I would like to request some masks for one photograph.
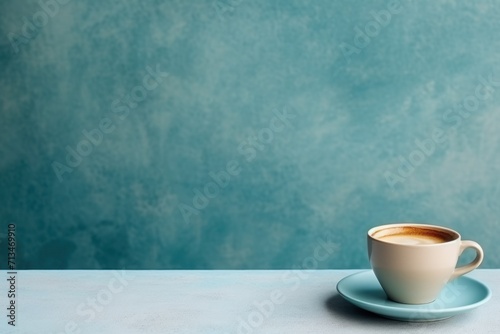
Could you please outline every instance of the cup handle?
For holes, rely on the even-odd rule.
[[[456,268],[455,269],[450,279],[450,281],[469,272],[473,270],[479,266],[483,260],[484,256],[484,252],[479,244],[473,241],[467,240],[463,240],[460,245],[459,256],[461,255],[466,248],[473,248],[476,252],[476,256],[474,260],[470,263],[466,265]]]

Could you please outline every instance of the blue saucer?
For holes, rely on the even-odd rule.
[[[469,311],[483,304],[489,300],[491,296],[491,292],[487,286],[480,282],[468,277],[462,276],[447,284],[438,297],[434,302],[427,304],[414,305],[397,303],[388,299],[384,291],[372,271],[364,271],[343,278],[337,285],[337,289],[341,296],[353,304],[361,308],[375,313],[387,318],[403,321],[416,321],[416,322],[441,320]]]

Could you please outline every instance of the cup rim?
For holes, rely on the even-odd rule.
[[[381,225],[375,226],[369,229],[367,233],[368,237],[373,240],[384,244],[393,245],[401,247],[437,247],[451,243],[461,240],[461,235],[456,231],[450,228],[442,226],[430,224],[423,223],[407,222],[400,222],[398,223],[392,223]],[[404,226],[420,228],[429,228],[449,233],[455,237],[451,240],[443,242],[430,244],[426,244],[410,245],[387,241],[381,240],[373,236],[374,233],[378,231],[390,228],[401,227],[406,227]]]

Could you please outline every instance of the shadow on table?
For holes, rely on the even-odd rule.
[[[350,303],[344,299],[341,295],[337,293],[329,297],[325,302],[325,306],[331,314],[335,315],[336,317],[340,317],[350,321],[357,321],[362,322],[365,324],[382,324],[398,322],[398,321],[393,320],[385,318],[368,311],[362,309]]]

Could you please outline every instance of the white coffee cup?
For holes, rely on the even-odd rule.
[[[474,241],[462,240],[459,233],[451,229],[434,225],[407,223],[399,223],[379,226],[369,229],[367,237],[370,263],[377,278],[388,297],[394,301],[407,304],[422,304],[429,303],[435,300],[444,286],[450,281],[475,269],[481,264],[484,254],[480,245]],[[458,258],[467,247],[476,250],[476,258],[469,264],[456,268]]]

